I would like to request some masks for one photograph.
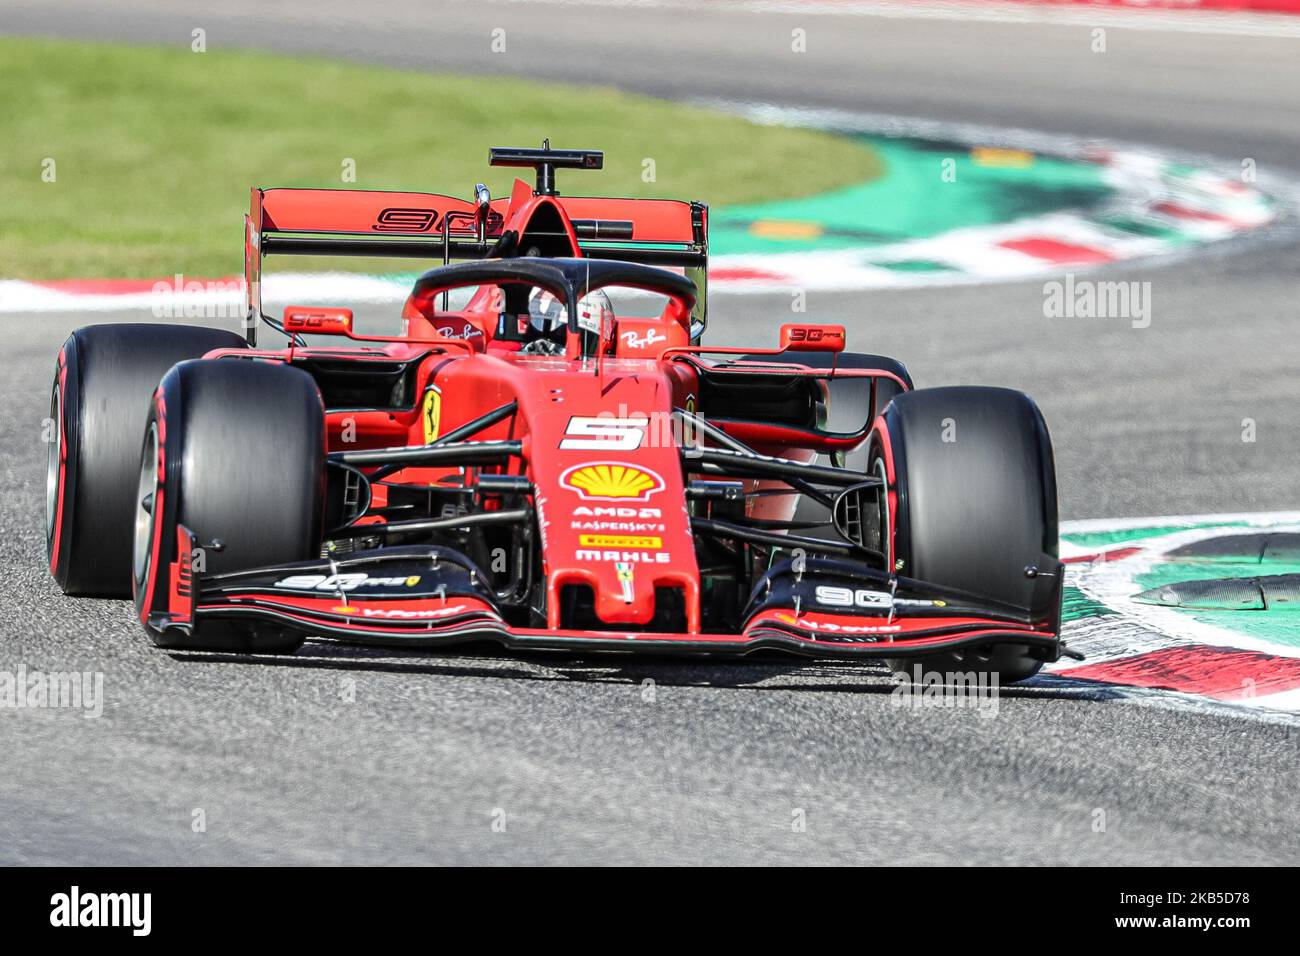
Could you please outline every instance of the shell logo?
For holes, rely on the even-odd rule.
[[[636,466],[614,462],[596,462],[572,467],[561,475],[560,484],[576,492],[584,499],[614,499],[647,501],[650,496],[664,488],[663,479],[654,471]]]

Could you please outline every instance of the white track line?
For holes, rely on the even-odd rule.
[[[1300,18],[1285,14],[1176,9],[1137,9],[1097,6],[985,2],[978,0],[963,2],[908,2],[904,0],[742,0],[716,0],[703,4],[696,0],[496,0],[500,2],[617,8],[670,8],[696,12],[714,10],[785,16],[857,16],[889,19],[943,21],[1022,25],[1096,27],[1161,32],[1300,39]]]
[[[1183,525],[1190,527],[1212,523],[1239,523],[1252,527],[1269,527],[1276,524],[1288,524],[1300,522],[1300,511],[1281,511],[1274,512],[1222,513],[1144,517],[1075,519],[1061,522],[1059,534],[1063,537],[1076,534],[1156,528]],[[1224,533],[1230,533],[1232,529],[1227,528]]]

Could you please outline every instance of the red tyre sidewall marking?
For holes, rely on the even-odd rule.
[[[147,626],[152,607],[162,545],[162,532],[165,521],[165,402],[160,388],[155,394],[157,441],[158,452],[156,466],[157,470],[155,499],[153,503],[153,513],[151,551],[150,560],[144,583],[145,593],[140,608],[141,622]],[[133,586],[139,586],[133,580]]]
[[[890,539],[887,543],[887,569],[891,574],[895,571],[896,557],[897,520],[898,504],[896,488],[896,476],[891,442],[887,425],[882,416],[878,416],[873,426],[873,431],[877,434],[886,468],[887,494],[890,517]]]
[[[66,489],[67,462],[68,448],[65,424],[67,412],[67,364],[66,355],[67,345],[61,350],[58,358],[60,402],[57,426],[59,431],[59,457],[58,488],[53,539],[49,560],[50,573],[57,577]]]

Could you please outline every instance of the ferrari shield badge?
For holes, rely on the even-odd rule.
[[[441,393],[437,386],[429,386],[426,390],[423,403],[422,418],[425,443],[431,443],[439,437],[440,423]]]
[[[622,597],[625,603],[630,604],[634,601],[633,577],[634,571],[634,565],[627,562],[616,562],[615,566],[618,580],[622,591]]]

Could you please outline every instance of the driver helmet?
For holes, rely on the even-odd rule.
[[[533,337],[562,338],[568,322],[567,310],[559,298],[547,291],[538,289],[529,299],[529,322]],[[614,320],[614,310],[608,295],[602,290],[596,290],[586,294],[579,300],[577,310],[577,323],[580,329],[599,334],[604,322]]]

